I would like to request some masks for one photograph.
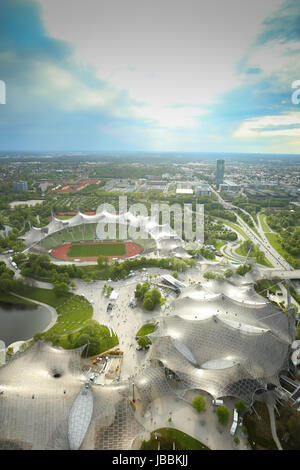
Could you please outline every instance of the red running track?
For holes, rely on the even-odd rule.
[[[51,250],[51,255],[56,258],[66,260],[70,260],[79,259],[85,261],[96,261],[99,256],[88,257],[84,257],[80,256],[72,257],[67,256],[68,251],[71,245],[86,245],[99,244],[99,242],[90,242],[88,243],[65,243],[65,244],[55,248]],[[141,246],[132,242],[120,242],[125,245],[126,250],[126,254],[124,255],[107,256],[107,258],[130,258],[139,254],[142,250]],[[119,242],[100,242],[103,244],[114,244]]]

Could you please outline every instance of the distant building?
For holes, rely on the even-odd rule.
[[[228,191],[235,192],[239,190],[240,188],[237,184],[230,181],[225,181],[225,182],[219,185],[220,192],[221,191]]]
[[[211,196],[211,192],[210,188],[208,184],[198,184],[200,185],[195,185],[195,195],[198,196]]]
[[[217,159],[216,176],[216,184],[218,190],[221,183],[222,184],[224,180],[224,175],[225,161],[221,159],[219,159],[218,161]]]
[[[193,193],[193,189],[189,188],[177,188],[176,190],[176,194],[185,194],[192,195]]]
[[[21,192],[26,191],[28,190],[28,186],[26,181],[16,181],[14,182],[13,183],[13,190],[16,192]]]
[[[193,177],[194,173],[194,171],[190,169],[183,169],[183,172],[186,178],[191,179]]]

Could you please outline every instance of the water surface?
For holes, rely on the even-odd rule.
[[[37,307],[25,306],[18,306],[6,304],[0,302],[0,339],[4,341],[7,346],[16,341],[28,340],[33,337],[34,333],[45,330],[52,320],[52,316],[50,311],[46,307],[38,305]]]

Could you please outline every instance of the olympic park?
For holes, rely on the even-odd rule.
[[[299,345],[295,338],[295,321],[293,308],[287,314],[254,290],[254,283],[262,274],[256,266],[243,277],[235,273],[227,280],[221,276],[229,266],[221,262],[209,263],[201,258],[195,268],[179,279],[160,273],[152,282],[161,289],[167,300],[163,308],[158,308],[149,314],[138,305],[133,308],[129,306],[137,281],[145,280],[144,273],[138,274],[135,280],[117,284],[118,297],[114,302],[113,315],[107,315],[108,300],[100,291],[101,281],[85,289],[86,297],[92,302],[94,311],[93,318],[117,332],[120,342],[112,354],[121,358],[109,358],[109,352],[97,360],[83,359],[85,346],[67,351],[39,340],[30,348],[16,355],[0,368],[0,431],[2,448],[41,449],[140,449],[142,441],[149,439],[150,433],[158,429],[173,427],[193,437],[209,449],[232,449],[233,433],[239,434],[242,439],[233,403],[241,399],[249,410],[257,400],[265,400],[274,407],[282,400],[293,400],[292,395],[282,387],[280,377],[297,364]],[[55,259],[55,248],[68,246],[65,260],[59,256],[61,262],[72,262],[71,247],[95,244],[105,248],[100,254],[114,258],[129,258],[144,255],[189,257],[182,239],[169,226],[160,226],[151,219],[126,213],[122,215],[101,212],[92,216],[79,213],[66,221],[55,218],[44,228],[32,228],[23,238],[29,250],[48,253]],[[147,245],[138,239],[128,243],[137,244],[136,252],[127,249],[124,240],[103,241],[99,224],[116,223],[141,229],[151,235]],[[147,350],[138,351],[133,344],[137,329],[150,322],[153,328],[147,335],[152,342]],[[220,400],[231,408],[232,414],[227,427],[220,431],[216,417],[215,400]],[[201,419],[192,406],[193,400],[198,393],[206,397],[207,409]],[[212,265],[221,277],[208,281],[202,276]],[[86,261],[95,262],[95,257],[81,252],[83,258],[94,258]],[[109,251],[110,245],[118,246],[117,250]],[[74,258],[81,258],[76,251]],[[112,368],[119,373],[112,375]]]

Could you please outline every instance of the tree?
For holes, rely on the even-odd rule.
[[[107,257],[103,255],[99,255],[97,259],[98,266],[101,267],[106,266],[108,263],[108,259]]]
[[[159,289],[157,288],[153,288],[151,292],[152,299],[155,305],[160,302],[161,297],[161,293]]]
[[[102,352],[109,349],[114,346],[118,343],[118,338],[114,333],[111,338],[107,327],[99,324],[96,320],[88,320],[82,328],[78,337],[75,342],[75,347],[79,347],[89,342],[88,349],[83,351],[83,356],[92,356]]]
[[[219,422],[223,425],[225,425],[227,424],[229,419],[230,413],[229,409],[224,405],[219,405],[221,406],[218,406],[216,413],[218,417]]]
[[[87,333],[83,333],[78,336],[75,343],[75,348],[80,347],[86,344],[88,344],[89,340],[89,335]]]
[[[33,337],[33,338],[35,342],[41,339],[42,339],[42,337],[43,333],[41,332],[36,332]]]
[[[136,298],[143,300],[145,295],[149,290],[150,288],[150,284],[147,282],[146,282],[141,285],[139,282],[136,286],[135,295]]]
[[[202,412],[206,410],[206,401],[203,395],[199,395],[195,397],[193,401],[193,406],[198,412]]]
[[[151,292],[147,292],[145,295],[143,302],[143,307],[147,310],[153,310],[155,305],[152,298]]]
[[[235,408],[238,413],[240,414],[244,412],[246,410],[246,406],[242,400],[238,400],[235,404]]]
[[[225,278],[228,278],[232,276],[233,274],[233,270],[229,268],[230,269],[227,269],[224,273]]]
[[[8,347],[6,351],[6,360],[10,359],[13,355],[14,354],[14,350],[13,347]]]
[[[152,344],[150,339],[146,336],[139,336],[137,340],[138,345],[143,348],[147,348],[145,347],[149,345]]]
[[[53,291],[57,297],[61,297],[66,295],[69,291],[69,287],[67,283],[63,282],[58,282],[54,284]]]
[[[237,268],[236,272],[241,276],[243,276],[248,272],[251,270],[251,265],[250,265],[244,264],[246,265],[241,265]]]

